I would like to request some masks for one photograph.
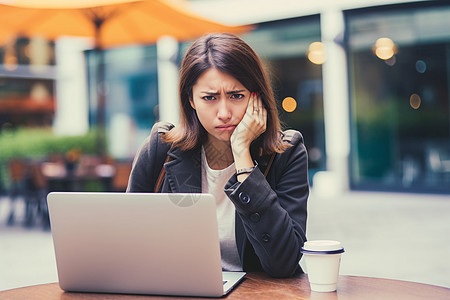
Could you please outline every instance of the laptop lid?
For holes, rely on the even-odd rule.
[[[224,291],[216,215],[215,200],[211,194],[174,194],[53,192],[47,196],[60,287],[66,291],[148,294],[219,297],[223,295]],[[228,285],[234,286],[235,282],[228,282],[241,279],[245,273],[232,274],[236,279],[224,279]]]

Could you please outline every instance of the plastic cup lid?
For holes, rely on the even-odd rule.
[[[304,245],[301,250],[302,253],[313,254],[334,254],[343,253],[344,249],[339,241],[327,240],[311,240],[313,241],[308,241],[304,243]]]

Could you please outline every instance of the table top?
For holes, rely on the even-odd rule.
[[[350,299],[394,299],[398,300],[405,299],[411,300],[418,299],[450,299],[450,289],[448,288],[412,282],[377,278],[353,276],[339,276],[337,291],[325,293],[311,292],[307,275],[303,274],[295,278],[281,279],[275,279],[261,273],[248,273],[241,284],[236,287],[225,299],[230,300],[253,299],[275,299],[279,300],[288,299],[311,299],[322,300],[337,299],[341,300]],[[64,300],[91,299],[95,300],[118,299],[130,300],[135,299],[158,299],[162,300],[183,299],[181,297],[105,294],[81,293],[63,292],[57,283],[51,283],[8,290],[0,292],[0,299],[7,299],[11,300],[18,299],[43,299],[47,300],[60,299]],[[208,299],[190,297],[186,299]]]

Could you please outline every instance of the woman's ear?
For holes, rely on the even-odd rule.
[[[195,110],[196,110],[194,102],[191,97],[189,100],[191,107]]]

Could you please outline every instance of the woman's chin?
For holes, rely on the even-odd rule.
[[[233,132],[224,132],[222,133],[218,136],[218,139],[223,142],[230,142],[231,137],[232,133]]]
[[[219,134],[209,135],[211,141],[215,141],[214,140],[219,142],[230,143],[230,139],[231,139],[232,132],[220,132]]]

